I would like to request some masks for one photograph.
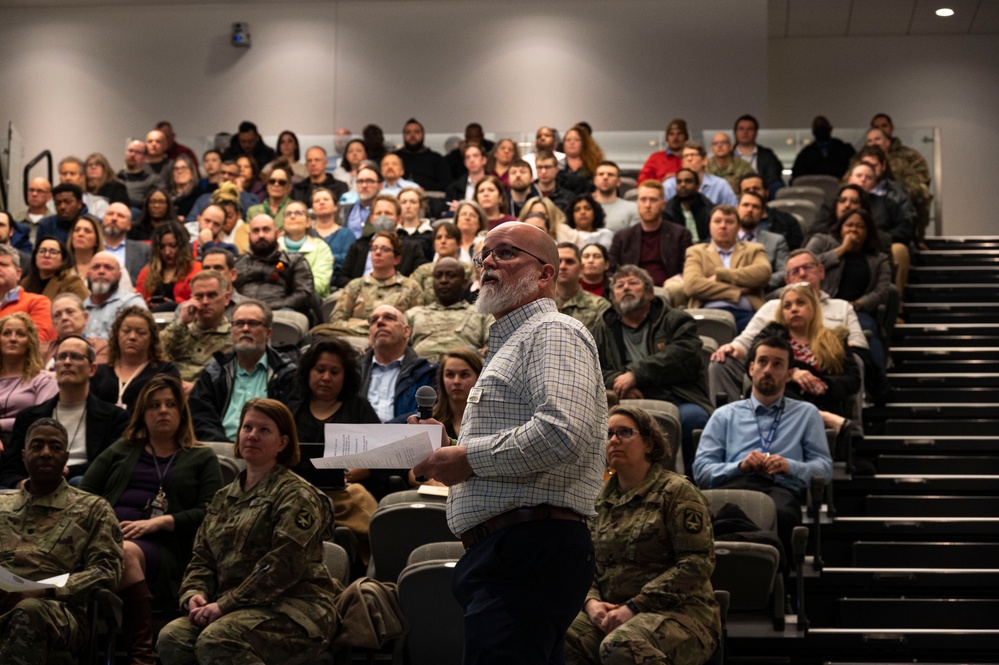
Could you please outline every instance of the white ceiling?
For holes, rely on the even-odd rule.
[[[974,35],[999,34],[999,3],[995,0],[768,0],[769,37],[781,38],[847,36],[938,35],[970,34]],[[936,17],[935,10],[946,6],[954,10],[954,15],[948,18]]]

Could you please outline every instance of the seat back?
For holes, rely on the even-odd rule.
[[[446,497],[442,496],[423,494],[416,490],[403,490],[385,495],[379,502],[379,507],[392,505],[412,503],[446,503]]]
[[[416,547],[428,543],[457,540],[447,525],[445,504],[435,501],[414,503],[403,503],[378,507],[369,520],[369,538],[371,553],[371,563],[368,575],[382,582],[395,582],[406,563],[410,554]]]
[[[774,602],[779,602],[783,607],[783,599],[774,598],[775,582],[779,573],[780,553],[774,546],[758,543],[735,541],[716,541],[715,546],[716,566],[711,578],[713,589],[729,591],[730,596],[730,610],[734,612],[755,612],[771,608]]]
[[[815,187],[822,190],[825,196],[826,202],[832,202],[836,196],[842,184],[840,180],[834,176],[824,175],[803,175],[796,178],[791,182],[794,187],[800,186]]]
[[[308,318],[299,312],[278,310],[273,312],[272,345],[276,347],[289,346],[296,346],[307,335],[309,328]]]
[[[708,489],[701,492],[708,501],[712,515],[728,503],[738,506],[760,529],[776,532],[777,524],[776,508],[773,499],[765,493],[753,490],[737,489]]]
[[[463,544],[458,541],[441,541],[443,542],[429,543],[419,546],[412,551],[407,561],[407,565],[409,565],[421,562],[442,560],[445,561],[456,561],[462,557],[465,551]]]
[[[324,563],[331,578],[337,580],[342,584],[346,586],[349,579],[349,557],[347,552],[344,548],[337,544],[332,542],[324,541],[323,545]]]
[[[794,184],[795,185],[778,189],[774,197],[779,200],[788,199],[800,199],[810,201],[820,208],[827,200],[826,192],[823,188],[814,186]]]
[[[708,336],[700,335],[700,337],[702,344],[701,352],[704,368],[709,367],[711,355],[717,351],[719,347],[719,343],[714,339]]]
[[[731,312],[710,308],[696,308],[686,310],[687,314],[693,317],[697,325],[698,335],[709,337],[715,340],[719,346],[729,343],[737,336],[737,327],[735,319]]]
[[[800,216],[803,229],[807,232],[815,222],[817,218],[819,210],[819,206],[807,199],[778,199],[768,203],[768,207],[772,209],[777,209]]]
[[[398,578],[398,592],[401,610],[410,628],[404,643],[407,662],[413,665],[461,665],[464,638],[463,629],[464,613],[451,592],[451,585],[455,561],[435,559],[411,563],[404,568]]]
[[[680,415],[677,406],[669,402],[660,400],[640,399],[622,399],[619,403],[623,406],[628,406],[644,410],[654,417],[667,439],[670,450],[670,457],[671,463],[665,465],[669,470],[676,471],[681,460],[680,456],[681,428]]]

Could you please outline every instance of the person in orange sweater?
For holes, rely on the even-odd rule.
[[[22,274],[19,251],[7,244],[0,244],[0,301],[0,318],[14,312],[24,312],[29,316],[38,328],[38,334],[40,342],[48,342],[57,338],[52,324],[50,311],[51,303],[47,297],[25,291],[19,284]]]

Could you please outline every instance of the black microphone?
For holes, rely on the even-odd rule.
[[[437,400],[437,394],[433,387],[427,386],[422,386],[416,392],[415,397],[418,408],[419,416],[421,420],[426,420],[432,418],[433,409]]]

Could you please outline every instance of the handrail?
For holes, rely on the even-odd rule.
[[[22,184],[23,192],[23,199],[26,203],[28,199],[29,177],[30,170],[39,162],[44,158],[47,159],[47,169],[49,183],[53,182],[53,160],[51,152],[46,149],[40,153],[28,163],[25,166],[23,170],[23,180]]]

